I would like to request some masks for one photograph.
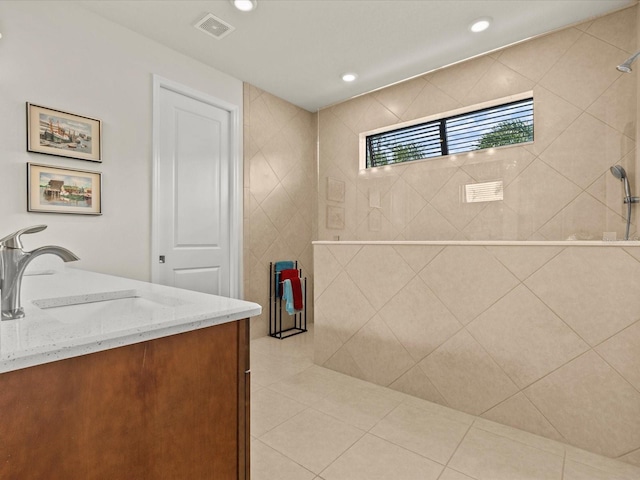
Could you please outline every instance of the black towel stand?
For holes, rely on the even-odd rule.
[[[294,268],[298,270],[302,285],[303,295],[303,310],[290,316],[294,325],[287,328],[283,328],[283,300],[282,296],[283,286],[283,282],[279,280],[278,272],[275,271],[275,264],[270,261],[270,277],[269,296],[270,300],[269,317],[269,335],[275,338],[282,339],[302,333],[307,332],[307,281],[306,277],[302,277],[302,270],[298,268],[298,263],[296,260]]]

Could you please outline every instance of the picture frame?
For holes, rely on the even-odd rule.
[[[33,212],[90,215],[102,215],[101,193],[102,187],[102,174],[98,172],[31,163],[27,163],[27,212]]]
[[[101,146],[102,142],[102,124],[100,120],[33,104],[27,102],[27,151],[32,152],[95,162],[102,162]]]

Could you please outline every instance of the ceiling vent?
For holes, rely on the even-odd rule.
[[[199,30],[217,39],[221,39],[231,33],[236,28],[210,13],[195,23],[194,27]]]

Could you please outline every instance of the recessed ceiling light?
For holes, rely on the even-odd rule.
[[[472,32],[477,33],[481,32],[485,30],[490,26],[492,19],[488,17],[484,17],[475,21],[471,24],[469,28]]]
[[[352,82],[356,80],[357,78],[357,74],[353,73],[347,73],[343,75],[342,76],[342,80],[346,82]]]
[[[231,0],[232,4],[239,10],[244,12],[248,12],[254,10],[257,6],[257,0]]]

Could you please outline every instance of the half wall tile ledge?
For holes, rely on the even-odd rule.
[[[313,241],[312,245],[326,245],[330,246],[335,245],[407,245],[434,245],[447,246],[451,245],[458,246],[551,246],[574,247],[578,246],[593,247],[640,247],[640,241],[632,240],[626,241],[622,240],[616,241],[515,241],[479,240],[443,240],[437,241],[433,240],[415,241],[375,241],[354,240],[350,241]]]

